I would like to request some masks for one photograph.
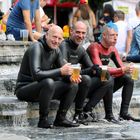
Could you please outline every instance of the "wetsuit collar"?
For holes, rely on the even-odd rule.
[[[37,40],[42,43],[43,46],[46,51],[52,51],[54,49],[51,49],[48,45],[46,41],[45,34],[41,39]]]
[[[79,45],[75,43],[72,39],[68,38],[69,43],[70,41],[71,46],[73,49],[77,49]]]
[[[99,43],[103,48],[107,50],[109,48],[104,47],[104,46],[100,41]]]

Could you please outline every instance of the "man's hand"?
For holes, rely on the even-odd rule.
[[[126,73],[131,74],[134,68],[134,63],[130,63],[129,65],[122,67],[123,72]]]
[[[92,67],[93,71],[93,75],[99,77],[100,77],[102,69],[101,71],[101,67],[100,69],[99,65],[94,64]]]
[[[61,74],[62,75],[71,75],[73,70],[71,66],[71,63],[67,63],[60,68]]]
[[[81,78],[82,78],[80,74],[79,77],[77,79],[73,79],[71,75],[70,80],[72,83],[77,83],[78,84],[82,81]]]

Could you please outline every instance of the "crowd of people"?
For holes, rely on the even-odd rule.
[[[127,65],[124,65],[120,56],[120,53],[126,52],[128,56],[123,57],[123,61],[127,60],[130,54],[125,44],[130,44],[130,40],[138,45],[139,28],[140,21],[137,19],[136,25],[128,31],[127,28],[127,23],[124,21],[125,15],[122,11],[114,11],[110,4],[104,7],[104,12],[97,25],[96,17],[94,13],[90,8],[88,4],[85,0],[80,0],[80,5],[73,17],[72,25],[69,32],[70,36],[67,38],[63,39],[63,31],[61,27],[55,24],[47,25],[49,18],[44,14],[40,17],[40,6],[45,5],[46,0],[29,0],[31,1],[23,0],[18,0],[9,14],[6,22],[7,28],[6,34],[13,34],[16,40],[20,40],[20,29],[27,29],[29,32],[29,40],[33,42],[29,48],[26,51],[23,57],[17,79],[15,94],[19,100],[30,102],[39,102],[39,118],[38,127],[43,128],[52,128],[52,126],[73,127],[77,127],[81,124],[88,125],[88,117],[91,116],[93,122],[96,118],[92,112],[96,105],[103,99],[105,114],[105,119],[110,122],[119,124],[121,120],[131,120],[140,122],[140,119],[134,117],[129,114],[129,106],[133,93],[134,81],[130,76],[134,68],[133,62]],[[122,98],[119,115],[117,119],[113,114],[112,106],[113,102],[113,93],[122,88],[121,96]],[[56,99],[60,101],[59,107],[57,111],[56,117],[53,123],[48,122],[48,117],[51,99]],[[72,78],[73,70],[72,64],[80,64],[81,69],[80,73],[76,79]],[[73,102],[75,103],[75,112],[72,120],[69,120],[66,115]],[[103,72],[103,66],[107,66],[106,80],[102,81],[101,76]],[[100,25],[101,27],[100,32],[98,32],[98,38],[95,39],[94,32]],[[138,2],[136,6],[136,12],[138,16],[140,12],[140,2]],[[109,65],[111,59],[114,63],[115,67]],[[42,27],[47,29],[42,34]],[[88,41],[89,45],[85,48],[84,46]],[[32,23],[34,23],[35,29],[32,28]],[[127,39],[128,37],[133,36],[131,39]],[[43,24],[40,23],[42,18]],[[89,12],[85,12],[87,8]],[[35,36],[36,32],[39,36]],[[135,55],[139,55],[138,51]],[[86,98],[88,100],[85,105]],[[135,33],[132,33],[133,29]],[[131,32],[127,35],[127,32]],[[129,43],[126,41],[129,40]]]

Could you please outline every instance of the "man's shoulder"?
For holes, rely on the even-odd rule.
[[[40,42],[35,42],[31,43],[31,44],[29,48],[30,50],[35,49],[42,49],[43,48],[43,44]]]
[[[101,44],[97,42],[94,42],[90,44],[89,48],[93,48],[94,47],[95,48],[101,46]]]
[[[61,44],[70,44],[70,40],[67,38],[63,40]]]
[[[71,42],[67,39],[65,39],[61,42],[60,47],[60,49],[65,48],[69,46],[70,46]]]

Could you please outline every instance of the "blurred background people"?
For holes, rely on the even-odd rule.
[[[133,62],[140,62],[140,25],[138,26],[136,26],[138,27],[134,30],[133,35],[131,46],[130,50],[127,56],[123,56],[122,59],[123,61],[127,61],[130,62],[128,61]]]
[[[113,23],[114,19],[114,9],[112,5],[110,4],[106,4],[103,8],[103,14],[100,20],[100,22],[104,23],[104,24],[109,22],[112,21]]]
[[[36,26],[36,31],[40,33],[41,33],[41,26],[40,13],[39,9],[40,5],[39,4],[39,0],[31,0],[29,1],[25,0],[21,0],[16,3],[16,4],[13,8],[8,18],[7,25],[6,23],[7,27],[6,34],[13,34],[15,39],[18,40],[20,40],[20,30],[23,29],[27,29],[29,32],[29,39],[34,42],[35,40],[36,42],[38,38],[35,38],[32,31],[32,24],[33,18]]]
[[[1,10],[0,8],[0,21],[2,19],[4,14]]]
[[[140,23],[140,0],[136,5],[135,12],[136,10],[136,17],[133,17],[128,20],[128,24],[127,35],[126,48],[126,52],[127,54],[130,50],[130,48],[133,36],[133,31]]]
[[[51,20],[44,11],[43,9],[46,5],[47,4],[47,0],[40,0],[40,14],[41,22],[41,26],[43,29],[44,30],[48,30],[49,27],[53,25],[48,23],[51,21],[49,20]],[[33,22],[32,27],[33,25],[33,29],[35,29],[35,25]]]
[[[39,39],[44,33],[46,31],[53,25],[53,23],[49,24],[50,20],[51,20],[45,13],[43,9],[46,5],[47,4],[47,0],[40,0],[40,10],[39,8],[40,12],[40,16],[41,22],[42,33],[36,31],[36,28],[34,20],[32,24],[32,29],[34,30],[33,33],[34,37],[37,39]]]
[[[114,21],[118,28],[118,35],[117,42],[115,46],[117,49],[119,53],[120,54],[126,53],[125,52],[126,45],[127,31],[127,22],[125,20],[125,15],[123,11],[117,10],[114,12]]]
[[[83,22],[87,25],[88,29],[87,31],[87,35],[85,39],[85,43],[88,42],[92,42],[94,41],[93,30],[95,27],[96,29],[96,20],[94,12],[92,11],[86,0],[80,0],[79,6],[77,10],[75,12],[73,16],[73,18],[72,23],[75,24],[78,20],[79,22],[79,20]]]
[[[100,41],[100,36],[103,29],[102,30],[103,26],[104,25],[109,22],[112,21],[113,23],[114,19],[114,9],[112,5],[111,4],[107,4],[103,7],[103,11],[101,17],[99,17],[99,19],[97,27],[94,31],[94,33],[95,41],[98,42]]]
[[[4,15],[2,19],[3,24],[5,24],[6,26],[7,20],[11,11],[15,5],[18,1],[19,0],[12,0],[12,5],[9,9]]]

